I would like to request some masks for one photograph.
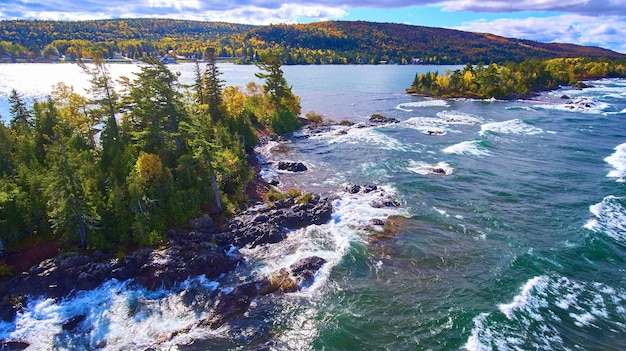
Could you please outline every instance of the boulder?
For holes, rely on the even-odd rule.
[[[0,340],[0,350],[7,350],[14,351],[23,350],[27,349],[30,345],[31,344],[26,341],[16,340]]]
[[[212,219],[208,214],[204,214],[204,215],[198,218],[194,219],[189,222],[190,228],[194,230],[206,230],[211,229],[214,227],[214,223]]]
[[[388,124],[397,123],[401,122],[398,119],[384,116],[379,114],[374,114],[370,116],[369,122],[370,124],[377,125]]]
[[[62,330],[69,331],[76,329],[78,325],[86,319],[86,315],[82,314],[73,317],[69,319],[62,324]]]
[[[216,300],[213,310],[208,318],[199,322],[198,324],[208,326],[214,329],[221,326],[230,320],[242,316],[248,309],[253,299],[259,295],[259,282],[253,282],[236,286],[232,291],[228,293],[220,292]]]
[[[300,260],[290,266],[290,270],[292,275],[296,277],[297,284],[299,289],[310,286],[314,281],[315,275],[319,270],[327,261],[320,257],[316,256],[312,256]]]
[[[302,162],[284,161],[279,161],[277,168],[280,170],[283,170],[293,172],[303,172],[308,170],[308,169]]]

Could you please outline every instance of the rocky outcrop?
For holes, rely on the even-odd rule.
[[[321,198],[315,195],[308,202],[298,203],[292,198],[277,201],[271,206],[250,210],[230,221],[228,225],[229,231],[219,234],[218,242],[232,241],[234,245],[239,247],[248,246],[254,247],[261,245],[275,243],[284,239],[288,231],[310,225],[317,225],[325,223],[331,219],[332,211],[332,202],[327,198]]]
[[[80,290],[91,290],[111,279],[123,281],[131,279],[148,289],[171,288],[190,277],[203,275],[210,279],[214,279],[233,270],[244,261],[241,255],[230,247],[255,246],[276,243],[285,238],[290,230],[314,224],[323,224],[330,220],[332,212],[332,203],[326,198],[315,196],[305,203],[298,203],[292,198],[278,201],[271,206],[260,205],[245,212],[228,222],[225,230],[220,231],[210,218],[206,216],[190,222],[191,231],[174,233],[168,244],[156,249],[146,248],[140,249],[120,259],[108,254],[96,252],[89,256],[74,253],[66,254],[44,261],[10,280],[0,282],[0,318],[9,321],[26,305],[28,296],[44,296],[54,298],[61,298]],[[306,273],[297,272],[293,276],[302,276]],[[258,281],[257,296],[262,284]],[[219,314],[230,315],[226,311]]]
[[[198,322],[198,325],[204,325],[216,328],[224,324],[229,320],[240,317],[247,311],[252,301],[259,295],[266,295],[274,293],[289,293],[298,291],[308,286],[313,282],[314,276],[327,261],[323,258],[315,256],[304,258],[293,264],[288,268],[283,268],[271,274],[268,278],[236,286],[231,292],[220,292],[216,298],[211,313],[209,317]]]
[[[398,119],[384,116],[379,114],[373,114],[369,119],[369,123],[375,125],[398,123],[400,122]]]
[[[279,161],[277,168],[280,170],[288,171],[293,172],[304,172],[308,170],[308,169],[302,162],[286,161]]]

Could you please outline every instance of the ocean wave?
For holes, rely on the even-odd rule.
[[[602,114],[606,111],[612,107],[612,105],[605,102],[599,101],[592,97],[578,97],[567,101],[566,103],[555,104],[551,104],[547,103],[534,105],[533,108],[547,110],[554,110],[572,112],[591,114]]]
[[[514,119],[500,122],[487,123],[481,126],[481,130],[479,133],[481,136],[488,132],[494,133],[505,134],[516,134],[529,135],[540,134],[544,131],[540,128],[529,125],[523,121],[519,119]]]
[[[510,110],[515,111],[519,110],[520,111],[537,111],[533,108],[528,106],[509,106],[511,107],[506,107],[505,110]]]
[[[445,162],[440,162],[433,164],[426,163],[426,162],[410,160],[408,165],[406,168],[407,171],[415,173],[422,175],[434,174],[439,175],[449,175],[454,172],[454,168]]]
[[[488,151],[481,148],[478,141],[474,140],[466,141],[455,144],[443,149],[444,153],[461,155],[480,156],[489,156],[490,154]]]
[[[626,197],[618,197],[611,195],[604,198],[600,203],[590,206],[590,211],[596,218],[586,223],[584,227],[597,233],[602,233],[623,244],[626,244]]]
[[[173,331],[187,329],[199,319],[198,311],[182,301],[185,296],[180,289],[173,293],[165,290],[149,291],[134,285],[129,281],[121,282],[111,280],[94,290],[78,292],[76,296],[58,301],[53,299],[35,299],[28,304],[22,313],[18,313],[13,323],[0,322],[0,339],[27,340],[30,344],[29,349],[38,350],[77,349],[97,349],[105,346],[109,349],[142,349],[151,347],[160,339],[167,340]],[[190,279],[185,283],[184,288],[204,291],[209,293],[219,287],[216,282],[206,280],[203,276]],[[77,326],[70,331],[65,330],[68,320],[74,320]],[[200,314],[208,315],[208,310]]]
[[[593,345],[584,345],[585,340],[578,339],[576,334],[570,335],[580,328],[604,330],[617,335],[626,333],[626,326],[622,322],[626,316],[626,310],[622,307],[626,300],[626,291],[621,291],[605,284],[581,282],[564,277],[541,275],[533,278],[526,282],[512,301],[498,306],[498,312],[482,313],[474,318],[474,326],[464,348],[471,351],[480,350],[505,349],[520,350],[537,349],[546,350],[585,349]]]
[[[370,127],[368,128],[350,128],[339,134],[335,133],[330,133],[320,134],[310,139],[326,140],[330,144],[340,144],[357,145],[365,147],[375,146],[384,150],[391,150],[407,152],[416,152],[414,145],[405,144],[396,139],[385,134],[379,131],[374,128]]]
[[[437,113],[437,116],[448,124],[456,124],[473,125],[477,125],[481,123],[481,119],[477,116],[471,114],[458,111],[454,110],[448,110],[442,111]]]
[[[617,182],[626,182],[626,143],[618,145],[614,150],[616,151],[613,154],[605,158],[605,161],[613,167],[614,169],[608,173],[607,177],[613,178],[617,178]]]
[[[408,112],[412,112],[414,108],[435,107],[448,107],[449,105],[447,101],[443,100],[434,99],[432,100],[428,100],[418,101],[414,102],[402,103],[396,106],[396,109]]]

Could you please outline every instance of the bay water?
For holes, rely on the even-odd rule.
[[[459,99],[432,99],[405,94],[416,73],[456,67],[383,65],[379,66],[283,66],[286,79],[301,98],[304,113],[313,111],[335,121],[348,120],[356,125],[298,132],[293,138],[260,146],[257,150],[265,161],[293,160],[303,162],[309,170],[302,173],[279,172],[268,163],[263,176],[279,180],[281,189],[296,188],[332,196],[335,209],[331,223],[293,231],[284,242],[253,249],[239,248],[248,260],[235,279],[211,281],[196,276],[172,290],[145,291],[128,282],[111,281],[96,289],[59,302],[36,297],[12,323],[0,322],[0,339],[28,340],[34,349],[187,350],[626,350],[626,80],[608,79],[589,82],[593,87],[580,90],[565,88],[525,100],[507,101]],[[196,312],[180,301],[191,291],[230,290],[235,283],[264,276],[311,254],[327,259],[314,284],[297,293],[254,301],[243,321],[215,330],[191,326],[207,312]],[[13,88],[29,99],[43,99],[58,80],[74,86],[78,93],[88,86],[87,78],[75,65],[65,64],[0,64],[0,111],[5,121],[10,117],[7,98]],[[256,66],[219,65],[227,85],[243,85],[255,79]],[[186,84],[193,80],[193,64],[170,65]],[[365,123],[376,112],[400,122],[372,127]],[[62,331],[62,322],[87,312],[85,320],[72,332]],[[113,76],[130,75],[138,69],[136,65],[110,65]],[[376,185],[376,191],[352,193],[346,184]]]

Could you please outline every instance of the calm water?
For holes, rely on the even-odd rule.
[[[363,122],[374,112],[399,119],[401,123],[373,128],[338,128],[322,133],[301,135],[290,142],[268,144],[258,151],[269,160],[291,159],[304,162],[310,170],[296,175],[266,169],[266,176],[279,178],[282,188],[297,187],[336,196],[333,222],[293,232],[286,241],[267,247],[240,250],[250,259],[239,275],[263,276],[314,253],[329,261],[318,275],[315,284],[304,291],[274,299],[258,299],[242,323],[213,330],[195,329],[154,346],[159,336],[190,327],[201,315],[181,303],[181,290],[230,288],[229,281],[210,282],[198,277],[176,290],[147,293],[123,282],[109,282],[101,288],[62,302],[42,300],[30,305],[13,323],[0,323],[0,338],[28,339],[35,349],[89,349],[99,345],[111,350],[157,348],[173,350],[253,350],[264,344],[278,350],[626,350],[626,80],[593,81],[594,89],[554,91],[528,101],[439,100],[414,97],[403,93],[417,72],[445,67],[405,66],[283,66],[287,80],[302,99],[303,112],[315,111],[330,119]],[[76,89],[85,87],[84,76],[72,65],[0,65],[0,99],[13,87],[31,98],[44,97],[52,83],[70,77]],[[254,79],[255,67],[221,65],[228,85],[242,85]],[[62,322],[84,312],[85,304],[93,307],[88,317],[72,335],[61,330]],[[345,183],[379,185],[380,190],[367,194],[345,194]],[[386,219],[391,233],[380,241],[371,218]],[[398,208],[371,206],[390,196],[402,203]],[[135,66],[115,65],[110,68],[115,75],[130,75]],[[176,65],[184,82],[191,79],[192,65]],[[5,101],[0,111],[8,111]],[[435,168],[446,174],[433,174]]]

